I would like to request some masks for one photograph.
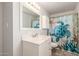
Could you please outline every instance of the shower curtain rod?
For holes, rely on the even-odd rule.
[[[72,12],[74,13],[69,13],[57,14],[50,16],[50,18],[59,17],[63,16],[70,15],[78,14],[78,12]]]

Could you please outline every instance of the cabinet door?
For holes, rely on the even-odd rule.
[[[39,52],[38,47],[38,46],[32,43],[23,41],[23,56],[38,56],[39,55],[38,50]]]
[[[42,56],[51,56],[51,47],[50,43],[52,43],[48,40],[46,41],[40,45],[39,50],[39,55]]]

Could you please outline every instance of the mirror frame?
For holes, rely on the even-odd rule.
[[[36,29],[41,29],[41,20],[40,22],[41,18],[41,15],[39,10],[38,13],[37,13],[32,10],[30,10],[39,15],[39,25],[40,23],[39,28],[23,28],[23,24],[21,23],[23,23],[22,18],[23,20],[23,11],[22,13],[23,9],[23,6],[27,8],[29,8],[25,6],[27,5],[22,2],[20,2],[20,30],[26,30],[30,29],[28,30],[33,29],[33,30]]]

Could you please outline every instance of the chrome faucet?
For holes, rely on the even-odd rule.
[[[39,34],[37,33],[32,34],[33,37],[35,37]]]

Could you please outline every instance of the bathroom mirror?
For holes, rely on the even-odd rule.
[[[38,29],[40,24],[39,23],[40,19],[40,15],[37,14],[30,9],[22,5],[21,6],[21,10],[20,8],[21,12],[21,16],[20,14],[21,18],[21,22],[20,20],[21,26],[22,29],[33,28]]]

